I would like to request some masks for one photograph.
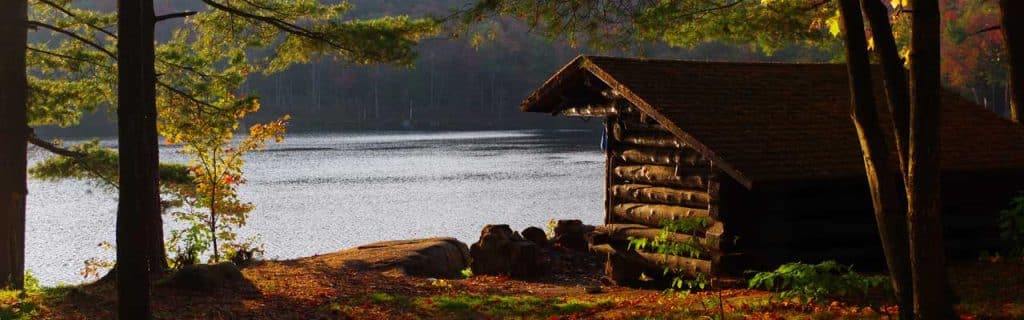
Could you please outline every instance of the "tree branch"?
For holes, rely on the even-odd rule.
[[[40,27],[54,31],[65,35],[97,49],[104,53],[113,59],[117,60],[117,55],[113,52],[105,48],[101,45],[91,40],[85,38],[75,33],[65,29],[37,21],[28,21],[29,26],[36,27]]]
[[[85,170],[90,172],[103,182],[115,188],[119,188],[119,184],[111,178],[104,175],[88,163],[87,158],[88,154],[64,148],[36,136],[33,129],[29,128],[29,133],[26,139],[31,144],[58,155],[70,158],[74,161],[82,165]]]
[[[79,61],[90,64],[100,67],[111,69],[115,68],[110,65],[101,64],[91,60],[75,57],[59,53],[37,48],[29,46],[25,46],[27,50],[30,51],[57,57],[70,60],[74,60]]]
[[[1000,30],[1002,29],[1000,25],[994,25],[992,26],[986,27],[978,30],[974,32],[967,37],[984,33],[992,31]]]
[[[340,45],[329,39],[323,34],[283,20],[273,17],[255,14],[224,4],[219,3],[213,0],[201,0],[206,4],[218,10],[226,12],[230,14],[257,21],[269,24],[287,33],[303,37],[311,40],[324,42],[331,47],[342,51],[351,52],[351,50]]]
[[[218,111],[222,111],[222,109],[215,106],[209,103],[200,100],[188,93],[174,87],[162,81],[157,81],[157,85],[166,89],[186,99],[199,106],[200,106],[199,111],[202,112],[204,107],[207,108],[211,108]]]
[[[35,0],[41,3],[45,4],[63,13],[68,16],[73,18],[77,21],[86,25],[93,29],[105,34],[113,38],[118,38],[115,34],[105,29],[100,27],[83,21],[76,15],[65,8],[51,1],[47,0]]]
[[[197,14],[197,12],[195,11],[183,11],[185,12],[181,12],[173,13],[169,14],[159,15],[155,17],[155,22],[159,22],[170,19],[188,17]]]
[[[33,145],[37,146],[57,155],[63,156],[71,158],[78,160],[85,158],[87,156],[85,153],[74,151],[69,149],[63,148],[40,138],[33,133],[32,133],[27,136],[27,141]]]

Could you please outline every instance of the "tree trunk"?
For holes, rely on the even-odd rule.
[[[1011,117],[1015,122],[1021,123],[1024,117],[1024,66],[1020,65],[1024,62],[1024,39],[1020,38],[1024,36],[1024,1],[1016,0],[999,0],[1001,27],[1009,61],[1009,81],[1010,101],[1009,106]]]
[[[23,0],[5,0],[0,11],[0,48],[0,94],[0,226],[0,288],[23,289],[25,237],[25,202],[27,191],[26,179],[27,103],[27,82],[25,57],[27,38],[27,2]]]
[[[147,240],[154,233],[151,217],[160,215],[158,162],[156,122],[154,53],[154,16],[152,0],[118,0],[118,77],[118,119],[120,188],[117,221],[117,269],[118,313],[120,319],[150,319],[149,264],[151,252]]]
[[[907,227],[906,223],[903,178],[896,167],[896,160],[890,158],[890,149],[886,142],[875,104],[868,51],[860,5],[856,0],[840,0],[840,7],[843,26],[845,30],[845,42],[851,97],[851,116],[856,128],[862,152],[876,219],[885,257],[898,301],[901,307],[901,318],[912,319],[911,308],[912,297],[909,292],[911,285]]]
[[[912,16],[910,94],[910,129],[907,190],[908,207],[908,224],[910,235],[911,266],[913,275],[914,309],[919,319],[953,319],[954,315],[947,286],[941,216],[939,147],[940,143],[940,21],[938,0],[914,0]]]
[[[909,97],[907,75],[907,71],[904,67],[904,60],[900,57],[890,22],[889,10],[881,1],[873,0],[861,0],[865,16],[869,22],[874,42],[874,46],[883,67],[883,77],[886,91],[888,107],[891,115],[893,128],[895,133],[895,145],[899,159],[901,172],[906,175],[907,150],[909,135]]]

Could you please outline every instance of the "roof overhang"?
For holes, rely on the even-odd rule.
[[[710,148],[686,132],[675,123],[653,107],[650,103],[621,83],[586,56],[580,55],[563,67],[545,82],[527,98],[521,103],[521,111],[528,112],[548,113],[557,115],[565,108],[577,106],[580,102],[572,100],[600,99],[608,99],[607,94],[602,95],[601,91],[608,90],[615,96],[619,96],[626,100],[656,121],[673,135],[699,152],[712,162],[713,167],[720,169],[750,190],[753,186],[753,181],[725,161]],[[593,79],[600,80],[600,85],[593,83]],[[585,97],[587,90],[591,90],[589,97]]]

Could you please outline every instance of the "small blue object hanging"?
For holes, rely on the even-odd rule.
[[[608,147],[608,133],[607,126],[604,126],[602,135],[601,144],[601,150],[603,151],[607,151]]]

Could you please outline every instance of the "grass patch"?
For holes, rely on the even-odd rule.
[[[430,311],[450,314],[465,315],[470,314],[482,316],[507,317],[526,316],[543,316],[577,314],[601,308],[602,309],[611,308],[614,304],[611,300],[603,299],[594,302],[575,299],[562,299],[558,298],[544,299],[533,296],[472,295],[467,293],[458,295],[443,295],[417,299],[416,303],[420,308]]]
[[[412,302],[408,297],[400,295],[395,295],[383,292],[377,292],[369,295],[369,302],[379,305],[386,306],[405,308],[411,306]]]
[[[556,310],[558,314],[569,314],[578,313],[599,308],[603,309],[612,307],[614,304],[610,299],[602,299],[594,302],[578,300],[579,299],[569,299],[560,303],[555,303],[553,306]]]
[[[370,299],[375,303],[387,303],[395,301],[397,298],[391,294],[380,292],[377,293],[374,293],[370,295]]]

